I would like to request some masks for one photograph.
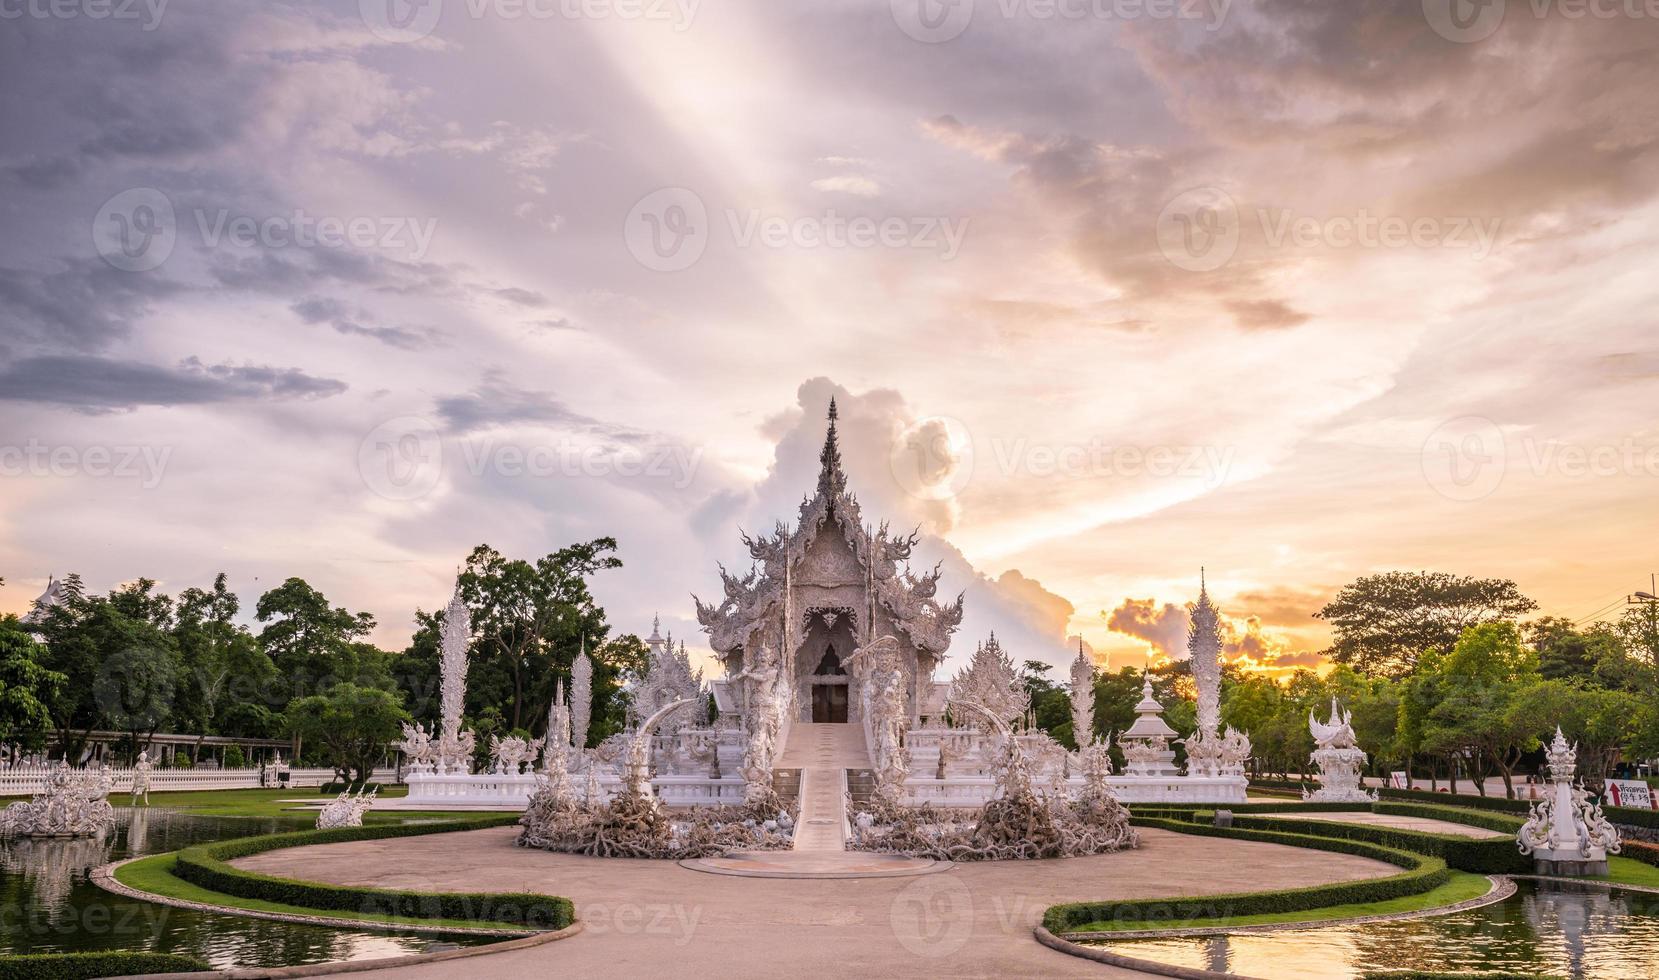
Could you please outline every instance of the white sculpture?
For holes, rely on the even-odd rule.
[[[518,775],[523,773],[534,760],[535,750],[527,740],[516,736],[503,737],[491,735],[490,751],[493,771],[499,775]]]
[[[1029,710],[1029,695],[1011,660],[1005,653],[993,631],[986,643],[978,646],[967,667],[953,679],[950,695],[951,702],[973,702],[988,710],[1003,722],[1011,726]],[[980,724],[980,718],[976,716],[970,720]]]
[[[348,790],[340,793],[336,799],[325,805],[319,813],[316,825],[318,829],[331,829],[362,826],[364,816],[372,807],[378,790],[365,787],[354,794]]]
[[[1329,720],[1325,723],[1319,723],[1310,709],[1309,726],[1317,747],[1310,757],[1321,773],[1320,787],[1311,793],[1304,791],[1304,799],[1316,802],[1374,802],[1378,795],[1363,789],[1361,772],[1368,755],[1357,746],[1357,738],[1351,724],[1351,715],[1343,709],[1333,695]]]
[[[0,836],[51,837],[78,837],[101,836],[115,824],[115,812],[107,798],[111,788],[109,774],[103,770],[75,770],[60,761],[48,775],[44,791],[29,801],[13,803],[0,813]]]
[[[562,680],[557,682],[549,710],[547,726],[543,741],[542,753],[543,767],[546,767],[551,756],[557,754],[564,756],[571,749],[571,712],[565,701]]]
[[[140,752],[134,766],[131,784],[131,800],[130,805],[136,806],[141,796],[144,804],[148,806],[150,802],[149,797],[151,774],[154,765],[149,761],[147,750]]]
[[[591,718],[593,689],[592,685],[594,668],[593,661],[586,652],[584,636],[581,650],[571,669],[570,734],[571,744],[578,750],[585,749]]]
[[[904,675],[899,659],[900,648],[897,639],[891,635],[886,635],[856,650],[845,663],[861,674],[866,724],[872,757],[876,796],[888,802],[899,803],[909,771],[909,755],[905,748],[904,739],[909,726]]]
[[[1081,750],[1087,748],[1093,740],[1094,692],[1095,673],[1093,664],[1084,654],[1081,635],[1078,642],[1078,655],[1070,667],[1070,682],[1069,697],[1071,710],[1073,738]]]
[[[1573,781],[1576,770],[1576,745],[1569,745],[1558,725],[1552,744],[1545,750],[1552,786],[1551,796],[1533,804],[1528,820],[1518,834],[1518,845],[1522,853],[1534,856],[1541,874],[1608,875],[1608,854],[1618,854],[1622,847],[1618,831],[1606,818],[1600,805],[1592,802],[1583,786]]]
[[[650,749],[652,733],[661,722],[680,709],[698,702],[698,697],[680,699],[659,708],[640,725],[628,744],[624,775],[624,789],[630,796],[649,798],[653,796],[650,778]]]
[[[1178,734],[1162,717],[1162,706],[1155,697],[1150,672],[1144,676],[1142,698],[1134,709],[1138,719],[1119,736],[1118,742],[1126,762],[1126,774],[1134,776],[1172,776],[1177,774],[1174,751],[1169,747],[1172,739]]]
[[[473,732],[460,729],[464,706],[468,663],[467,656],[471,630],[470,613],[457,583],[456,589],[445,611],[441,645],[440,670],[441,727],[435,750],[435,760],[439,773],[467,773],[471,771],[472,760],[476,747],[476,737]]]
[[[1207,594],[1207,585],[1201,569],[1201,595],[1191,608],[1188,647],[1197,694],[1197,724],[1193,735],[1184,741],[1188,775],[1206,777],[1242,775],[1251,750],[1248,737],[1229,726],[1223,734],[1220,725],[1221,635],[1219,611]]]
[[[430,734],[423,724],[402,723],[403,738],[393,745],[408,758],[411,772],[428,772],[432,770],[435,758],[435,747]]]

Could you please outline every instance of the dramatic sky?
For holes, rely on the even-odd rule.
[[[416,609],[442,605],[459,562],[475,543],[530,558],[576,540],[614,534],[626,565],[596,583],[616,626],[646,632],[653,612],[697,647],[690,593],[718,594],[715,561],[746,565],[736,532],[791,518],[813,479],[829,396],[840,399],[848,471],[869,517],[925,530],[921,553],[970,604],[957,656],[995,628],[1016,657],[1062,661],[1069,636],[1118,665],[1179,647],[1202,565],[1229,621],[1232,654],[1272,671],[1316,663],[1326,638],[1310,615],[1346,581],[1380,569],[1430,569],[1513,578],[1549,612],[1583,618],[1649,580],[1655,522],[1659,169],[1659,10],[1648,4],[1438,0],[869,0],[350,0],[6,0],[0,22],[0,610],[23,612],[51,574],[79,571],[96,590],[148,575],[172,593],[226,571],[246,603],[292,574],[380,620],[377,641],[401,648]]]

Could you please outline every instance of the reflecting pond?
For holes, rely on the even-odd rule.
[[[1344,980],[1372,970],[1535,973],[1586,980],[1622,980],[1659,975],[1659,895],[1628,890],[1519,880],[1516,895],[1480,909],[1418,919],[1271,933],[1165,940],[1098,942],[1122,954],[1171,964],[1281,980]]]
[[[325,961],[392,956],[489,941],[488,937],[442,937],[334,929],[195,912],[125,898],[105,891],[90,881],[91,869],[127,857],[171,851],[194,844],[314,826],[313,818],[280,819],[196,816],[180,810],[117,807],[117,827],[101,840],[0,840],[0,955],[118,949],[189,954],[220,968],[299,965]]]

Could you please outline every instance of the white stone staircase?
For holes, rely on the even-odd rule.
[[[793,845],[796,851],[841,851],[845,849],[847,826],[845,810],[846,769],[868,769],[871,763],[862,725],[838,723],[797,723],[792,726],[787,743],[778,763],[779,768],[800,769],[802,773],[800,794],[801,814]]]

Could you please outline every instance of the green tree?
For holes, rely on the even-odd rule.
[[[1537,608],[1537,603],[1521,594],[1513,581],[1464,577],[1437,572],[1389,572],[1360,578],[1346,587],[1314,616],[1332,624],[1334,642],[1326,655],[1367,675],[1402,676],[1411,672],[1422,652],[1429,650],[1448,651],[1469,627],[1489,622],[1510,621]]]
[[[286,717],[289,731],[309,743],[323,747],[324,755],[343,777],[356,782],[370,779],[374,765],[386,754],[389,744],[400,734],[402,724],[410,719],[397,694],[379,688],[358,686],[349,681],[333,685],[326,694],[310,695],[296,700],[288,706]]]
[[[68,679],[62,674],[42,666],[48,652],[23,628],[16,616],[0,617],[0,743],[21,745],[30,749],[39,749],[52,722],[48,705]]]
[[[239,598],[227,588],[227,575],[219,573],[208,591],[191,587],[180,593],[176,606],[173,635],[180,657],[179,697],[174,724],[177,731],[190,731],[200,735],[268,735],[274,730],[273,715],[284,703],[271,704],[277,668],[252,635],[233,620],[239,611]],[[198,756],[203,740],[198,739],[191,753],[193,759]]]
[[[608,632],[604,611],[594,601],[587,581],[599,571],[621,567],[614,538],[606,537],[565,547],[534,562],[508,559],[485,544],[472,551],[460,579],[461,594],[471,610],[480,687],[492,695],[492,703],[507,703],[506,723],[512,730],[544,724],[556,680],[568,679],[570,666],[583,643],[591,650],[601,647]]]
[[[282,701],[328,690],[337,682],[373,682],[385,673],[383,662],[377,662],[373,647],[362,641],[376,625],[373,615],[363,612],[352,613],[345,608],[332,606],[324,595],[299,578],[293,577],[261,596],[256,606],[256,619],[266,625],[258,635],[259,644],[272,661],[279,681],[273,692]]]

